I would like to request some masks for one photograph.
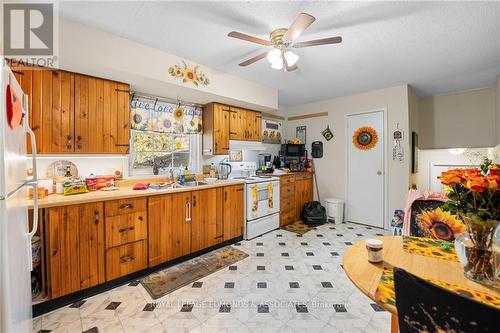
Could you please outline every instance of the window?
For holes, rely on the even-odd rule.
[[[131,135],[130,170],[131,175],[153,175],[153,165],[160,167],[160,173],[165,174],[165,169],[190,166],[196,173],[200,140],[200,134],[179,134],[132,130]]]

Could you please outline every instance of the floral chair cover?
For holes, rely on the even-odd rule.
[[[408,236],[424,237],[438,239],[448,241],[453,241],[457,235],[465,231],[465,226],[457,217],[442,209],[443,204],[448,200],[444,193],[436,192],[423,192],[416,190],[409,190],[407,198],[407,202],[403,227],[403,235]]]

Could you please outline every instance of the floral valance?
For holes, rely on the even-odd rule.
[[[198,106],[186,105],[166,102],[159,99],[148,97],[141,97],[133,96],[131,103],[131,128],[135,130],[177,134],[196,134],[201,132],[202,128],[202,108]]]

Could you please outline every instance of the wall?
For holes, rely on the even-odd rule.
[[[264,111],[274,110],[278,109],[278,90],[206,67],[187,60],[190,65],[198,65],[211,81],[208,86],[197,88],[171,76],[168,72],[168,67],[180,63],[184,59],[115,35],[104,32],[73,22],[60,18],[59,23],[59,67],[63,69],[130,83],[133,89],[165,97],[184,100],[201,104],[216,101]]]
[[[307,126],[306,139],[308,146],[312,141],[319,140],[324,142],[324,158],[315,160],[316,174],[321,198],[335,197],[345,199],[346,149],[345,127],[347,114],[372,110],[387,109],[387,133],[391,133],[397,126],[404,131],[405,137],[403,142],[405,153],[405,160],[401,162],[392,161],[392,140],[386,139],[386,152],[388,156],[387,176],[388,184],[388,200],[385,221],[388,225],[394,209],[404,209],[409,181],[409,146],[408,135],[409,131],[408,102],[408,85],[403,85],[385,89],[377,90],[289,108],[285,110],[288,116],[309,114],[328,111],[328,117],[309,118],[287,122],[284,138],[288,139],[295,136],[295,127],[303,125]],[[320,132],[325,129],[328,124],[335,137],[330,141],[325,141]]]
[[[431,182],[436,181],[431,175],[431,169],[433,164],[450,165],[479,165],[481,160],[473,155],[478,154],[481,156],[487,156],[495,161],[499,162],[499,155],[495,153],[493,148],[476,148],[474,149],[467,149],[464,153],[456,154],[451,153],[449,149],[440,149],[420,150],[418,160],[419,172],[416,181],[417,188],[422,191],[429,191],[431,187]]]
[[[420,129],[419,142],[420,149],[447,148],[455,148],[468,147],[472,148],[491,147],[497,144],[495,137],[495,131],[500,131],[495,129],[495,113],[499,112],[496,108],[496,91],[500,88],[491,87],[469,91],[442,95],[423,97],[419,99],[419,125]]]

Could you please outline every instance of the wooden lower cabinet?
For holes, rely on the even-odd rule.
[[[147,268],[148,264],[147,245],[147,240],[142,240],[111,248],[106,251],[106,280],[109,281],[128,274]]]
[[[149,266],[151,267],[190,253],[191,247],[191,226],[189,217],[191,201],[191,192],[177,193],[148,197],[148,214]]]
[[[282,226],[290,224],[301,219],[301,212],[304,204],[313,201],[313,181],[312,174],[304,173],[298,173],[296,174],[289,174],[280,177],[280,225]]]
[[[45,225],[47,262],[47,272],[49,296],[52,299],[88,288],[105,282],[105,250],[104,231],[103,202],[48,208],[47,220]]]
[[[232,239],[243,235],[244,215],[244,185],[234,185],[232,186],[227,186],[223,188],[223,216],[224,222],[223,237],[224,241]]]
[[[223,241],[223,204],[222,200],[223,194],[223,188],[221,187],[211,189],[195,191],[191,193],[192,205],[191,236],[191,252],[195,252],[215,245]]]

